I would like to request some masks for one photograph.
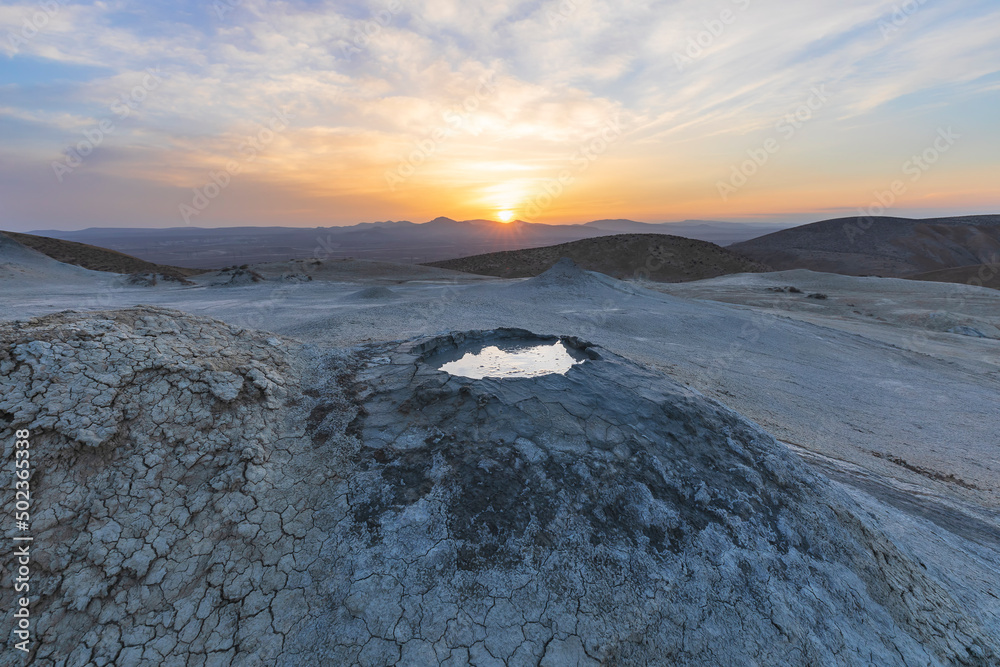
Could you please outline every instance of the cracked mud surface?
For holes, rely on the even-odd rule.
[[[872,516],[745,418],[660,374],[572,338],[592,358],[560,376],[477,381],[445,374],[425,362],[437,351],[467,342],[526,335],[514,330],[475,332],[333,352],[166,309],[136,308],[95,314],[61,314],[0,326],[0,435],[9,461],[13,429],[29,427],[34,434],[36,583],[41,596],[32,607],[39,634],[34,665],[502,665],[769,664],[996,665],[1000,642],[916,557],[897,549]],[[4,614],[12,609],[10,581],[3,581]],[[0,664],[24,664],[8,649]]]

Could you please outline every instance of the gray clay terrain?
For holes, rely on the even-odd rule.
[[[38,641],[31,662],[40,665],[996,665],[1000,660],[1000,425],[996,408],[1000,379],[1000,293],[986,288],[797,272],[740,275],[675,285],[624,282],[562,262],[535,279],[490,279],[423,267],[322,260],[216,272],[142,287],[74,267],[71,276],[34,255],[5,249],[0,358],[0,435],[9,461],[16,427],[33,432]],[[497,342],[560,340],[587,358],[563,375],[473,380],[438,371],[437,357]],[[14,606],[4,581],[4,614]],[[2,664],[26,663],[8,650]]]

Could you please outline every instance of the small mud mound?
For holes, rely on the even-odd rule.
[[[935,312],[928,315],[910,316],[905,319],[923,326],[932,331],[951,333],[978,338],[1000,338],[1000,329],[993,323],[984,318],[948,312]]]
[[[947,330],[950,333],[979,338],[987,338],[986,334],[972,327],[966,326],[957,326]]]
[[[386,287],[382,286],[376,286],[363,289],[348,295],[347,299],[351,300],[370,301],[386,300],[393,299],[399,296],[397,293]]]
[[[134,273],[123,277],[120,283],[122,286],[131,287],[154,287],[158,285],[170,285],[174,286],[189,285],[196,284],[182,277],[168,274],[158,273]]]
[[[559,260],[550,268],[532,280],[528,282],[540,285],[571,285],[586,281],[592,277],[591,273],[583,270],[571,259],[563,257]]]
[[[279,280],[286,283],[300,283],[309,282],[313,280],[312,276],[302,273],[293,272],[282,274]]]
[[[265,280],[264,276],[257,272],[250,269],[240,268],[234,269],[225,269],[220,271],[217,276],[209,285],[213,287],[234,287],[247,286],[262,282]]]
[[[637,293],[636,288],[624,282],[599,273],[591,272],[580,268],[573,260],[564,257],[547,270],[539,275],[512,286],[510,288],[533,290],[537,289],[560,290],[575,293],[594,293],[607,290],[613,290],[629,293]]]

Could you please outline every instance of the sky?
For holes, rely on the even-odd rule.
[[[867,212],[918,217],[1000,212],[1000,5],[994,0],[798,0],[614,0],[377,0],[362,2],[203,0],[0,2],[0,228],[18,231],[83,228],[266,225],[325,226],[380,220],[511,219],[553,224],[624,217],[651,222],[691,219],[774,222],[806,222]]]

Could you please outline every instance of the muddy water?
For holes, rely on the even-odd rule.
[[[496,341],[488,345],[458,350],[434,360],[441,364],[438,368],[451,374],[476,379],[502,377],[534,377],[551,374],[564,374],[574,365],[582,362],[586,358],[576,351],[569,348],[561,342]]]

